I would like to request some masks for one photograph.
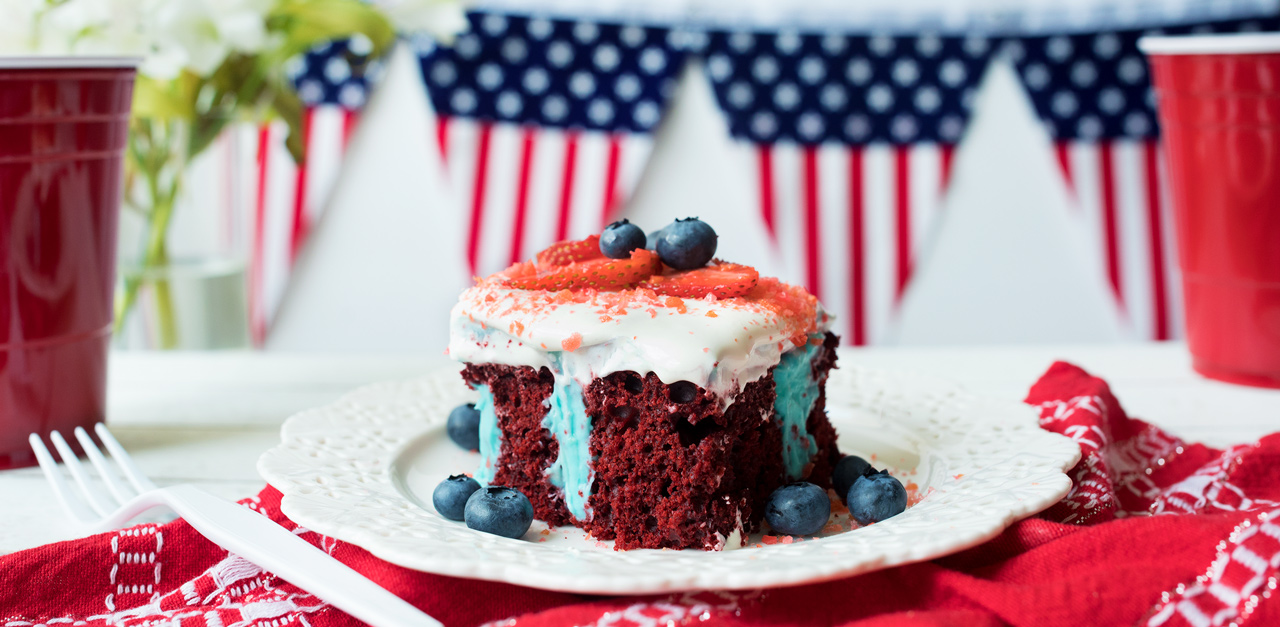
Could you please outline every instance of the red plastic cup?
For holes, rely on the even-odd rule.
[[[1280,33],[1142,38],[1140,46],[1150,59],[1169,170],[1184,296],[1187,338],[1195,370],[1209,378],[1248,385],[1280,388]]]
[[[88,426],[104,418],[107,350],[111,328],[118,212],[122,191],[122,172],[136,62],[126,58],[0,58],[0,428],[0,469],[29,465],[35,462],[26,437],[56,429],[68,434],[75,426]]]

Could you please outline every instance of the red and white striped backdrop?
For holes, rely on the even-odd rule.
[[[285,144],[288,126],[278,121],[260,126],[257,138],[255,189],[250,229],[249,308],[251,335],[256,346],[264,343],[270,325],[283,299],[293,264],[310,228],[318,218],[338,177],[344,155],[358,115],[356,111],[337,105],[322,104],[308,107],[304,112],[303,127],[305,158],[302,164],[295,163]]]
[[[1181,336],[1181,292],[1178,274],[1170,195],[1164,161],[1158,141],[1146,139],[1116,139],[1112,140],[1061,142],[1056,145],[1058,163],[1073,194],[1076,208],[1075,216],[1081,223],[1091,255],[1100,260],[1107,281],[1133,338],[1145,340],[1163,340]]]
[[[784,142],[768,145],[740,144],[750,155],[756,167],[757,199],[762,221],[773,238],[790,276],[801,277],[807,288],[838,316],[836,330],[848,345],[880,344],[888,339],[902,297],[911,280],[917,261],[934,234],[951,168],[954,146],[931,143],[897,146],[884,143],[854,146],[836,144],[806,145]]]
[[[467,231],[463,236],[466,269],[476,277],[499,271],[516,261],[525,260],[555,241],[581,238],[597,232],[617,217],[618,210],[632,193],[652,149],[652,138],[648,135],[537,127],[456,117],[437,117],[436,137],[455,196],[456,205],[467,213]]]

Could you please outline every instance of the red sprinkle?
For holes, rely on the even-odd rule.
[[[582,337],[580,333],[575,332],[561,342],[563,350],[571,352],[576,351],[582,344]]]

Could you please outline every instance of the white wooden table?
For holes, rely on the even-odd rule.
[[[281,422],[295,411],[329,403],[351,389],[374,381],[409,378],[449,363],[441,356],[238,353],[120,353],[111,355],[108,420],[123,445],[134,454],[140,466],[161,485],[193,481],[229,498],[254,495],[263,485],[254,468],[259,455],[275,444]],[[1129,414],[1155,422],[1186,439],[1220,445],[1249,441],[1280,429],[1280,391],[1239,387],[1209,381],[1193,374],[1185,348],[1179,344],[1141,344],[1133,345],[981,348],[887,348],[848,350],[840,359],[876,368],[917,371],[960,381],[972,390],[1011,400],[1021,400],[1029,387],[1056,358],[1069,360],[1107,379]],[[0,554],[77,536],[36,468],[0,472]]]

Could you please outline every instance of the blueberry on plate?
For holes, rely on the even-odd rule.
[[[905,511],[907,504],[907,492],[900,481],[883,470],[878,473],[860,477],[854,481],[847,494],[847,503],[851,516],[861,525],[883,521]]]
[[[479,434],[480,412],[476,409],[475,404],[465,404],[457,407],[451,411],[447,420],[446,429],[451,440],[460,447],[466,450],[479,450]]]
[[[441,515],[450,520],[460,521],[464,519],[464,511],[469,498],[472,494],[480,489],[479,483],[474,479],[465,475],[452,475],[437,485],[433,492],[432,498],[433,506]]]
[[[612,259],[628,259],[632,251],[638,249],[646,247],[647,240],[644,231],[626,219],[622,219],[607,226],[602,233],[599,240],[599,248],[601,253]]]
[[[512,488],[495,486],[475,491],[466,502],[465,511],[465,521],[468,528],[509,538],[519,538],[528,530],[533,519],[533,508],[527,497],[517,490]]]
[[[765,517],[775,532],[790,535],[812,535],[821,530],[826,524],[830,515],[831,507],[826,491],[816,485],[806,482],[797,482],[782,487],[774,491],[770,497],[765,510]]]
[[[835,491],[843,499],[847,498],[848,491],[857,478],[867,474],[874,473],[875,469],[864,459],[853,455],[845,455],[836,465],[832,472],[832,480]]]
[[[696,218],[677,220],[663,229],[656,242],[656,250],[662,262],[671,268],[682,270],[698,268],[706,265],[715,255],[718,237],[714,229],[704,222]]]

